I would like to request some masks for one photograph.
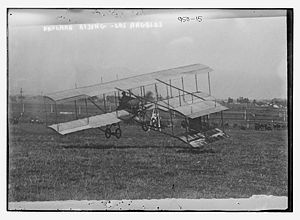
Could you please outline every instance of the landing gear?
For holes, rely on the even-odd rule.
[[[105,136],[107,139],[110,138],[112,133],[111,132],[110,126],[109,128],[108,126],[105,130]]]
[[[118,140],[120,138],[122,133],[120,128],[117,128],[115,131],[115,135]]]
[[[150,130],[151,129],[156,130],[157,132],[157,130],[161,131],[161,125],[160,121],[161,119],[159,115],[159,112],[158,111],[154,109],[152,113],[152,115],[150,119],[151,120],[146,120],[146,119],[145,115],[142,122],[142,129],[146,132]]]
[[[108,125],[107,126],[104,132],[105,134],[105,136],[108,140],[112,135],[115,136],[118,140],[121,137],[122,133],[120,126],[120,124],[118,123],[116,124],[115,122],[114,124]],[[118,127],[114,130],[116,131],[112,131],[112,129],[110,128],[115,127],[117,126]]]
[[[150,122],[150,126],[154,128],[156,130],[162,131],[161,130],[161,125],[160,121],[161,119],[159,113],[160,112],[156,109],[153,109],[153,110]]]
[[[157,129],[158,127],[158,122],[157,118],[152,118],[151,121],[151,125],[155,128]]]

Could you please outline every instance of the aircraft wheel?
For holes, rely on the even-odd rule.
[[[110,128],[106,128],[105,132],[105,136],[107,139],[111,137],[111,129]]]
[[[122,133],[120,128],[117,128],[115,131],[115,135],[118,140],[120,138]]]
[[[156,128],[158,127],[158,123],[156,119],[154,118],[150,121],[152,121],[152,126]]]
[[[149,127],[145,121],[142,125],[142,128],[145,132],[149,130]]]

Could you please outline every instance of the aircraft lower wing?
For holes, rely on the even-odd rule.
[[[201,102],[195,103],[188,105],[180,106],[174,109],[184,115],[185,115],[189,118],[197,118],[206,115],[212,114],[214,113],[223,111],[228,109],[228,108],[219,104],[215,102],[210,100],[206,100]]]
[[[178,97],[170,98],[167,102],[166,100],[160,101],[157,102],[158,106],[158,108],[164,111],[168,111],[169,109],[174,110],[188,117],[189,118],[195,118],[214,113],[223,111],[228,109],[228,108],[220,104],[214,100],[212,96],[208,96],[203,100],[191,100],[190,97],[185,99],[182,99],[180,104]],[[154,104],[151,109],[155,108]]]
[[[51,128],[60,134],[63,135],[79,131],[106,126],[111,124],[120,122],[122,118],[130,116],[130,113],[124,110],[119,110],[121,111],[107,113],[76,120],[71,121],[67,122],[50,125],[49,128]]]

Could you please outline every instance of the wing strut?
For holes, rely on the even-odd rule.
[[[174,137],[174,128],[172,127],[174,127],[172,115],[172,111],[169,110],[170,116],[171,126],[172,130],[172,134]],[[169,99],[170,97],[169,96],[169,92],[168,85],[166,85],[167,96],[168,100],[167,99],[168,108],[170,109]]]
[[[179,95],[181,90],[182,91],[184,96],[184,93],[191,95],[192,99],[193,102],[193,97],[199,98],[200,99],[204,101],[208,101],[206,99],[195,94],[179,88],[170,84],[167,83],[161,80],[157,79],[156,80],[166,85],[170,86],[170,88],[172,87],[178,90],[179,93]],[[215,106],[216,108],[217,102],[216,97],[215,99],[214,97]],[[180,99],[180,94],[179,96],[179,101],[181,101]]]
[[[48,123],[48,121],[47,118],[48,120],[47,113],[46,100],[45,99],[46,99],[44,95],[43,99],[44,99],[44,104],[45,118],[45,124],[47,127]]]
[[[196,75],[195,73],[195,82],[196,88],[196,92],[199,92],[198,87],[198,86],[197,73]]]
[[[210,80],[210,75],[208,71],[208,79],[209,91],[209,95],[211,95],[211,91]]]
[[[98,105],[90,98],[87,99],[94,104],[98,109],[105,113],[107,113]]]
[[[75,99],[74,101],[75,112],[75,116],[76,120],[78,119],[77,107],[77,103]]]
[[[194,96],[204,101],[207,101],[202,97],[198,96],[193,93],[191,93],[187,91],[184,90],[172,85],[158,79],[155,79],[158,81],[173,88],[174,88],[183,92],[183,94],[186,93],[192,96]]]
[[[136,95],[130,91],[127,92],[129,93],[133,96],[141,101],[146,101],[150,103],[154,104],[161,107],[165,109],[167,108],[169,110],[174,110],[169,107],[173,107],[170,105],[167,107],[158,103],[156,102],[158,101],[153,101],[146,98],[141,97]],[[122,92],[126,92],[126,91],[116,87],[115,89],[117,89],[117,90]]]

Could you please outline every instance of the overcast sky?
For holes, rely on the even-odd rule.
[[[162,11],[148,10],[109,11],[105,10],[78,10],[74,11],[60,10],[15,10],[9,12],[9,89],[12,94],[17,93],[22,87],[26,94],[37,94],[53,92],[71,88],[75,86],[84,86],[100,82],[102,76],[104,82],[116,79],[116,75],[121,78],[159,70],[197,63],[201,63],[209,66],[215,70],[211,73],[212,93],[217,98],[237,97],[241,96],[259,99],[279,97],[285,98],[287,81],[286,60],[286,20],[285,16],[270,17],[267,12],[259,13],[269,17],[256,17],[242,16],[254,13],[250,11],[187,10]],[[160,27],[140,28],[130,28],[130,22],[158,22]],[[96,23],[109,25],[105,28],[94,30],[80,30],[79,24]],[[72,25],[72,30],[61,30],[45,31],[48,25],[68,24]],[[183,23],[178,20],[178,16],[188,16],[192,18],[203,15],[203,20],[199,22],[195,20]],[[116,28],[108,26],[119,22],[126,23],[126,28]]]

